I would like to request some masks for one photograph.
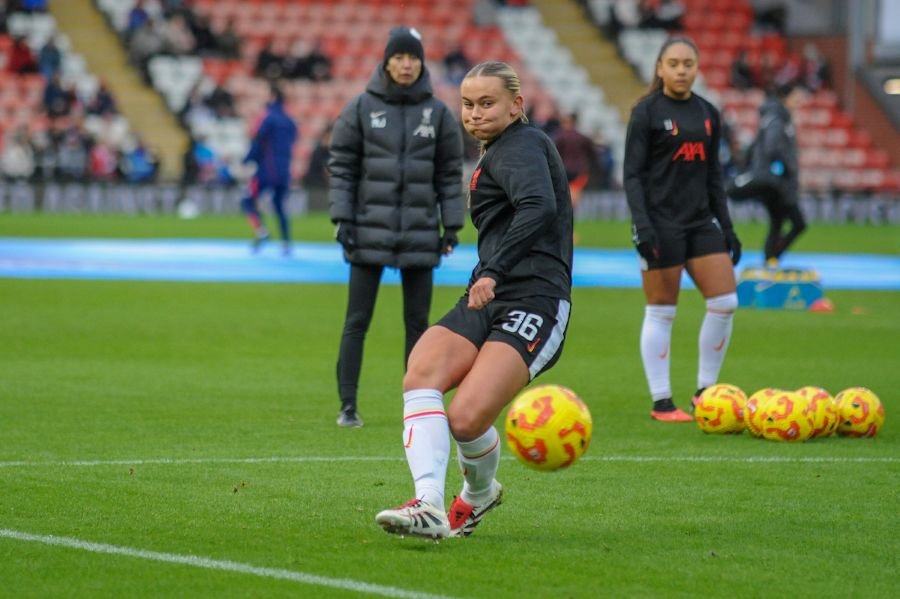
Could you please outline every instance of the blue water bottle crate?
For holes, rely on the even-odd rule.
[[[741,272],[737,288],[739,306],[764,309],[809,310],[814,302],[823,298],[824,293],[818,273],[812,268],[771,269],[762,267],[748,267]]]

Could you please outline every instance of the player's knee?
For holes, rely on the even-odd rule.
[[[736,291],[722,295],[708,298],[706,301],[707,311],[723,314],[733,314],[738,307],[738,297]]]
[[[451,432],[455,440],[464,442],[473,440],[479,438],[490,427],[490,423],[485,423],[481,415],[474,411],[462,409],[451,403],[447,412],[448,419]]]

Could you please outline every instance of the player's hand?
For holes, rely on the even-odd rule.
[[[742,251],[742,245],[734,230],[730,228],[724,231],[726,245],[730,254],[733,265],[737,265],[741,259]]]
[[[659,259],[659,243],[655,231],[651,228],[643,228],[639,230],[633,228],[632,240],[640,256],[648,263]]]
[[[355,226],[350,221],[338,221],[335,233],[335,238],[343,247],[345,251],[350,252],[356,248],[356,237]]]
[[[448,255],[452,253],[454,249],[459,243],[456,229],[446,229],[440,241],[440,253],[443,255]]]
[[[496,285],[496,281],[489,277],[481,277],[470,287],[469,291],[468,308],[470,309],[479,310],[483,308],[493,300],[495,296],[494,292]]]

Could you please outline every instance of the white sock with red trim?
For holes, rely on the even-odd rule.
[[[460,496],[467,504],[474,505],[480,503],[489,495],[493,481],[499,466],[501,452],[499,435],[495,427],[491,426],[483,435],[472,441],[457,441],[457,454],[460,467],[464,477],[464,485]]]
[[[716,383],[729,343],[733,327],[733,319],[734,313],[738,306],[738,295],[734,292],[706,299],[707,310],[700,330],[698,343],[699,349],[698,388],[704,388]]]
[[[672,398],[672,392],[670,378],[670,345],[673,322],[676,314],[676,305],[647,305],[641,331],[640,348],[645,373],[652,400],[658,400]]]
[[[404,392],[404,423],[403,440],[407,461],[414,481],[416,497],[444,509],[444,499],[446,475],[450,451],[450,433],[442,393],[436,389],[417,389]]]

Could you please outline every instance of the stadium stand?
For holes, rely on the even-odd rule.
[[[362,92],[375,66],[380,62],[388,30],[402,22],[421,30],[436,94],[457,112],[459,107],[458,86],[445,78],[441,58],[458,48],[474,63],[488,58],[508,61],[517,68],[527,91],[529,104],[540,116],[554,112],[556,104],[507,42],[502,30],[493,24],[476,24],[474,20],[476,0],[297,0],[196,0],[191,6],[198,16],[207,21],[211,31],[222,31],[230,27],[238,35],[240,52],[236,58],[209,53],[193,55],[156,55],[148,61],[148,76],[174,113],[182,112],[192,93],[205,97],[219,86],[233,98],[234,116],[184,121],[193,137],[203,139],[223,160],[234,166],[244,155],[256,123],[263,111],[268,91],[268,79],[256,69],[263,51],[290,57],[297,47],[317,47],[330,64],[330,76],[315,81],[305,77],[280,79],[286,93],[287,111],[299,121],[302,136],[295,150],[294,175],[303,176],[316,141],[351,97]],[[135,0],[98,0],[98,5],[118,32],[124,36]],[[157,10],[151,2],[146,3],[149,12]]]
[[[8,178],[25,180],[35,177],[49,179],[88,180],[94,176],[95,161],[103,158],[99,150],[108,151],[107,161],[117,160],[117,155],[127,154],[133,141],[128,121],[115,109],[115,102],[97,76],[88,70],[84,57],[72,50],[70,39],[59,31],[55,17],[47,12],[22,12],[11,12],[5,19],[5,33],[0,34],[0,61],[5,72],[0,84],[0,137],[5,147],[2,173]],[[29,54],[34,63],[29,65],[29,58],[14,57],[15,52]]]

